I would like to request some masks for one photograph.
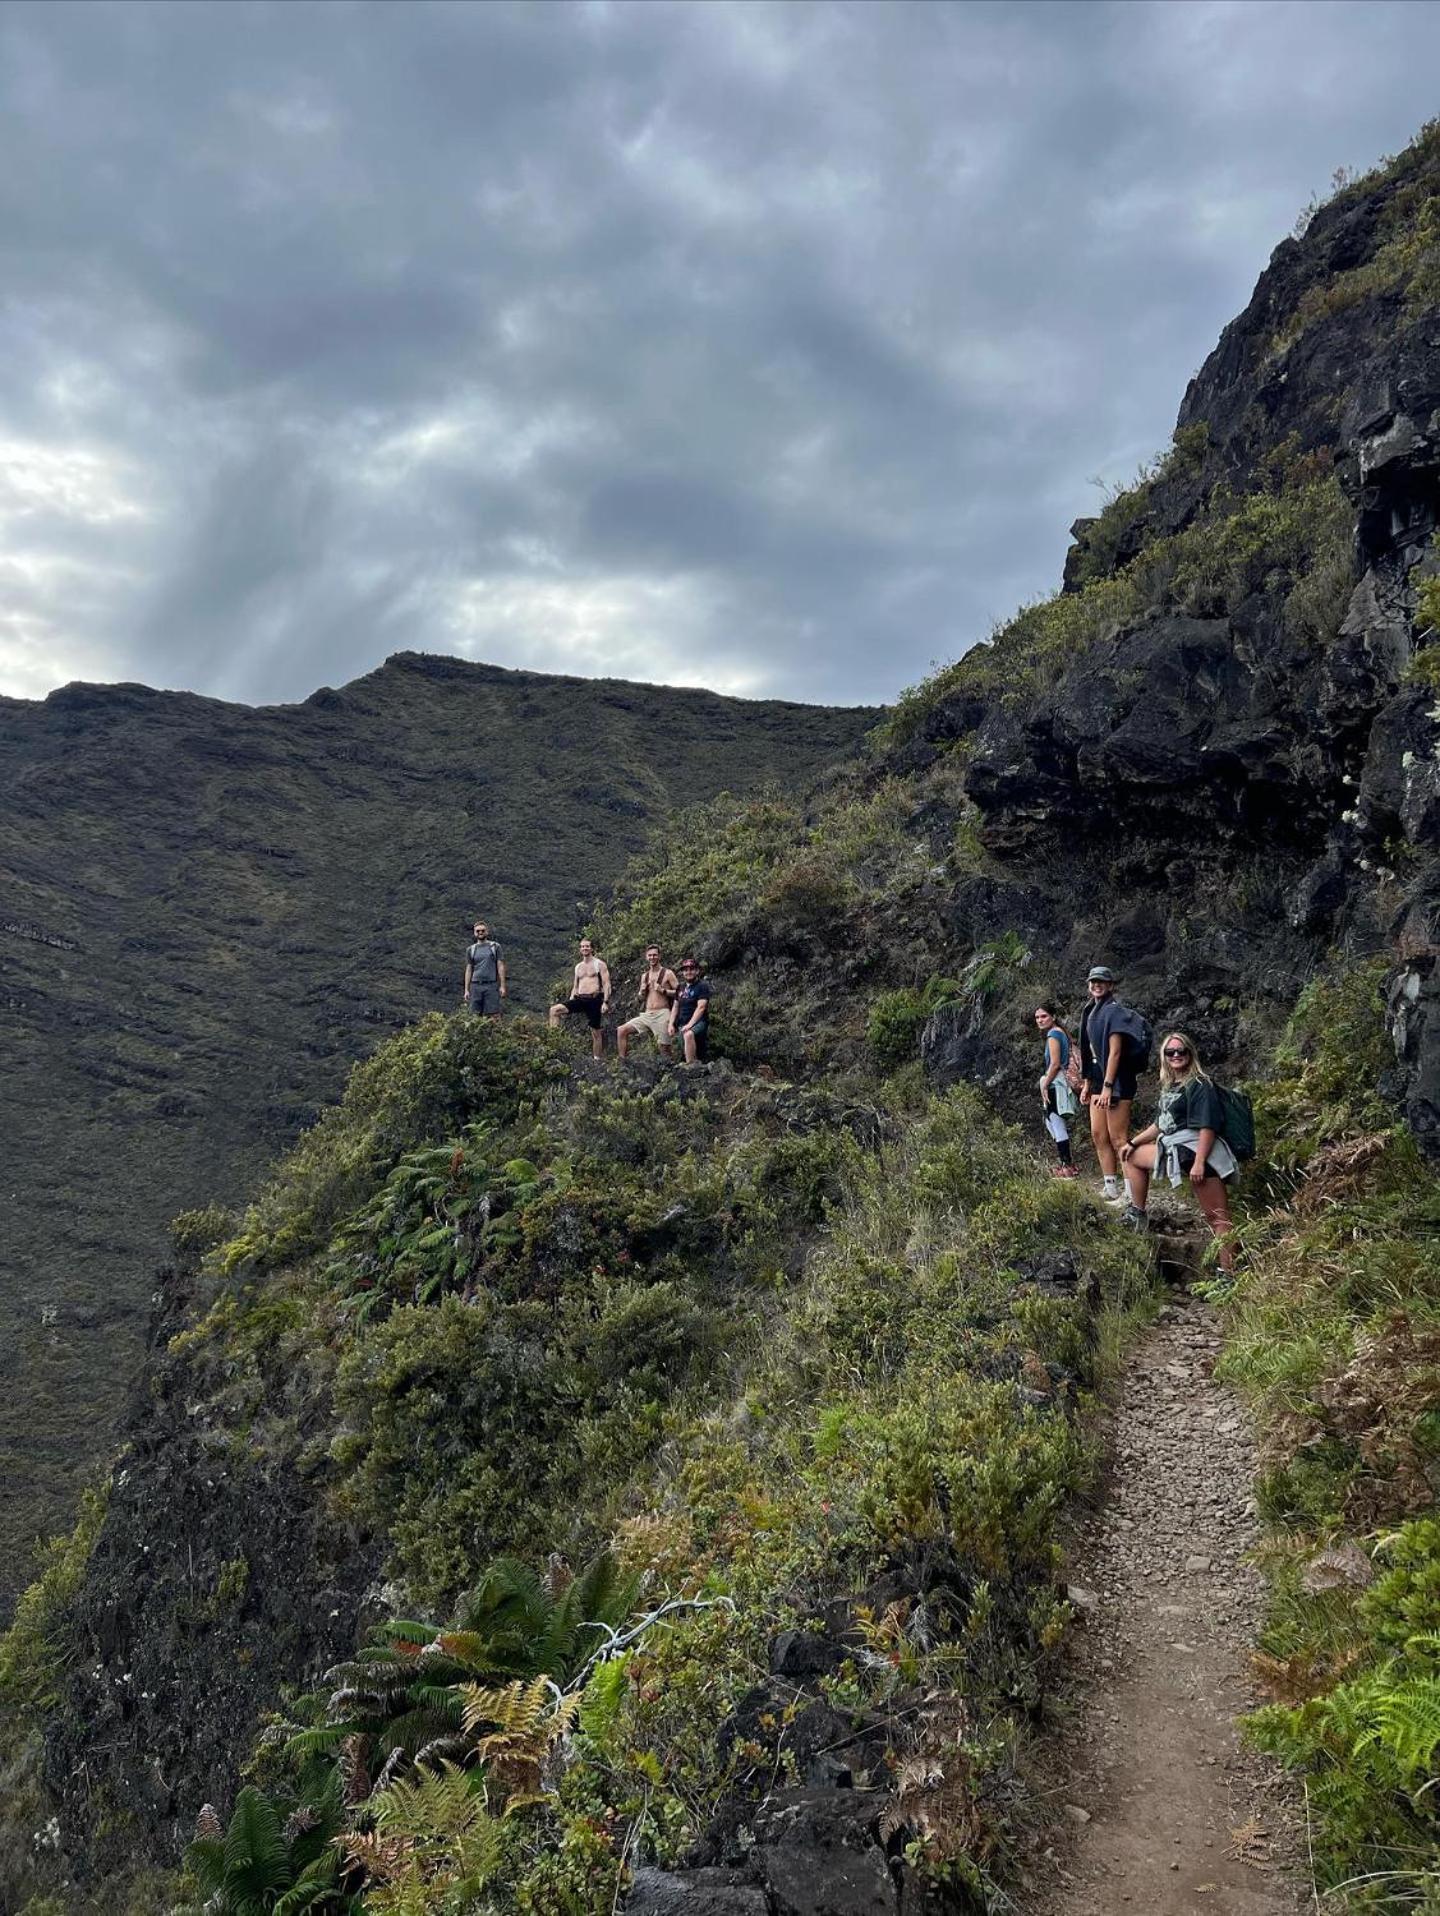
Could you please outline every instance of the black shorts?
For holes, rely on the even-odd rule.
[[[1182,1174],[1188,1177],[1192,1170],[1195,1162],[1195,1152],[1190,1146],[1178,1145],[1172,1148],[1175,1159]],[[1220,1175],[1207,1163],[1207,1177],[1216,1177]]]
[[[1133,1101],[1138,1092],[1138,1075],[1121,1064],[1113,1086],[1112,1097],[1115,1102]],[[1092,1069],[1086,1076],[1093,1099],[1103,1091],[1103,1074],[1098,1070]]]
[[[583,996],[573,996],[567,1001],[566,1008],[567,1012],[584,1016],[592,1030],[600,1029],[602,1018],[603,994],[597,993]]]

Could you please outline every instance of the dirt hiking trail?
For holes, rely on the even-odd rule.
[[[1083,1526],[1072,1555],[1071,1594],[1081,1612],[1071,1699],[1078,1721],[1060,1733],[1048,1783],[1068,1833],[1037,1870],[1027,1916],[1193,1916],[1290,1916],[1313,1905],[1303,1864],[1304,1838],[1293,1785],[1263,1759],[1242,1748],[1233,1719],[1258,1700],[1246,1672],[1263,1606],[1263,1579],[1245,1559],[1257,1536],[1252,1501],[1253,1450],[1240,1403],[1210,1376],[1222,1342],[1214,1311],[1198,1300],[1174,1293],[1133,1353],[1109,1426],[1112,1479],[1106,1499]]]

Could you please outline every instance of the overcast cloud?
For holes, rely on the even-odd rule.
[[[254,701],[298,698],[411,647],[548,670],[628,676],[835,702],[885,700],[1057,580],[1070,522],[1167,439],[1183,389],[1302,205],[1339,164],[1363,165],[1404,144],[1436,108],[1440,8],[1386,0],[1161,0],[1161,4],[664,4],[263,4],[53,5],[0,6],[0,691],[34,697],[71,678],[132,679]]]

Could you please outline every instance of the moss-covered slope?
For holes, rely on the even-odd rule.
[[[139,1363],[153,1269],[170,1215],[213,1198],[233,1200],[340,1088],[351,1060],[428,1008],[455,1004],[473,913],[484,912],[507,950],[516,1004],[542,1006],[586,909],[677,805],[776,782],[790,790],[853,745],[874,714],[721,698],[706,692],[550,677],[408,654],[351,685],[288,707],[253,709],[132,686],[71,686],[40,703],[0,700],[0,991],[6,1003],[6,1190],[0,1244],[0,1616],[37,1534],[63,1519],[91,1461],[107,1448]]]

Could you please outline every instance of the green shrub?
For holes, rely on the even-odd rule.
[[[19,1597],[11,1626],[0,1639],[0,1722],[18,1730],[54,1705],[56,1685],[68,1653],[63,1638],[65,1613],[80,1587],[103,1522],[108,1500],[108,1485],[82,1494],[80,1517],[70,1535],[50,1541],[40,1553],[38,1578]]]
[[[235,1232],[236,1220],[233,1213],[218,1204],[180,1214],[171,1223],[170,1234],[176,1255],[183,1262],[198,1262],[205,1254],[224,1242]]]
[[[403,1152],[453,1135],[467,1123],[482,1117],[498,1129],[537,1109],[548,1090],[569,1075],[564,1045],[544,1027],[519,1019],[501,1027],[463,1012],[446,1016],[434,1012],[386,1043],[353,1070],[342,1101],[328,1111],[282,1163],[222,1254],[227,1270],[246,1265],[269,1268],[322,1247],[339,1219],[371,1195]]]
[[[1434,1803],[1435,1753],[1440,1744],[1440,1526],[1430,1519],[1406,1525],[1380,1548],[1388,1569],[1355,1605],[1355,1644],[1365,1666],[1322,1695],[1293,1706],[1272,1705],[1249,1720],[1249,1733],[1258,1746],[1306,1772],[1309,1797],[1318,1819],[1320,1880],[1326,1885],[1404,1867],[1417,1855],[1433,1855],[1440,1840],[1440,1816]]]
[[[185,1852],[185,1866],[198,1891],[199,1909],[209,1916],[338,1916],[361,1911],[361,1900],[340,1888],[340,1857],[333,1842],[344,1821],[340,1777],[335,1771],[320,1794],[301,1803],[276,1801],[254,1786],[241,1789],[228,1826],[223,1828],[213,1809],[202,1812],[200,1830]]]
[[[914,1054],[921,1030],[934,1011],[957,1000],[964,989],[958,980],[932,975],[921,987],[906,987],[880,994],[872,1004],[867,1023],[867,1037],[877,1064],[884,1070],[894,1069],[908,1061]]]
[[[1302,992],[1275,1052],[1275,1074],[1257,1093],[1257,1142],[1262,1159],[1288,1170],[1299,1168],[1321,1148],[1348,1133],[1373,1131],[1394,1125],[1394,1111],[1382,1099],[1377,1086],[1390,1060],[1384,1020],[1384,986],[1389,960],[1376,957],[1319,974]]]

